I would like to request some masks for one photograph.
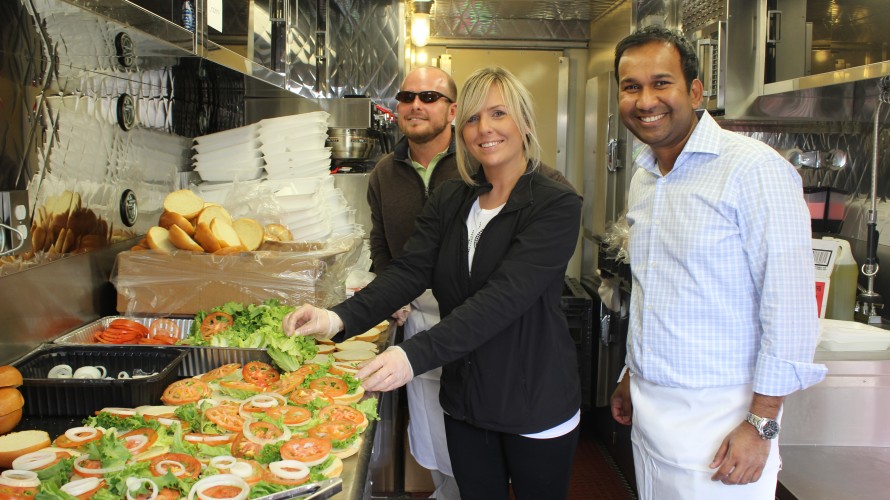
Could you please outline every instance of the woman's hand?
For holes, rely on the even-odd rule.
[[[356,376],[361,381],[365,391],[389,391],[400,387],[408,383],[415,375],[405,352],[399,346],[391,346],[385,351],[362,365]]]
[[[319,340],[328,340],[342,330],[344,326],[342,321],[336,314],[329,310],[316,307],[305,303],[303,306],[285,316],[283,320],[283,331],[287,336],[298,335],[303,336],[308,335],[312,335]]]

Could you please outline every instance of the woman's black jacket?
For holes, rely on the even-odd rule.
[[[560,303],[567,264],[576,247],[580,224],[581,198],[568,187],[531,170],[521,176],[500,213],[486,226],[477,245],[471,274],[468,269],[468,240],[466,220],[475,198],[492,188],[480,170],[475,187],[458,180],[448,181],[436,189],[417,220],[417,229],[405,245],[404,253],[353,298],[332,308],[345,323],[345,333],[338,334],[337,340],[362,333],[430,287],[439,303],[442,320],[437,325],[401,344],[416,375],[442,365],[440,400],[444,410],[452,417],[486,429],[518,434],[534,433],[551,428],[571,418],[580,407],[580,388],[576,351]]]

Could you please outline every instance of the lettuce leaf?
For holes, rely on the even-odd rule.
[[[377,412],[378,402],[377,397],[369,397],[359,402],[352,404],[351,406],[365,414],[366,418],[369,420],[380,420]]]

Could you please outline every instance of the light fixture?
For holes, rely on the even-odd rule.
[[[417,47],[422,47],[427,44],[430,34],[430,14],[433,0],[417,0],[413,2],[413,10],[411,30],[411,36],[412,44]]]

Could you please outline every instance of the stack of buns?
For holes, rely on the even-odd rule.
[[[145,239],[131,249],[135,251],[149,249],[168,254],[178,250],[183,250],[224,255],[257,250],[266,241],[289,241],[292,237],[287,228],[279,224],[269,224],[265,227],[253,218],[244,218],[234,219],[223,206],[206,202],[191,190],[183,189],[172,192],[166,196],[163,205],[164,211],[159,218],[158,225],[150,228],[146,235]]]

